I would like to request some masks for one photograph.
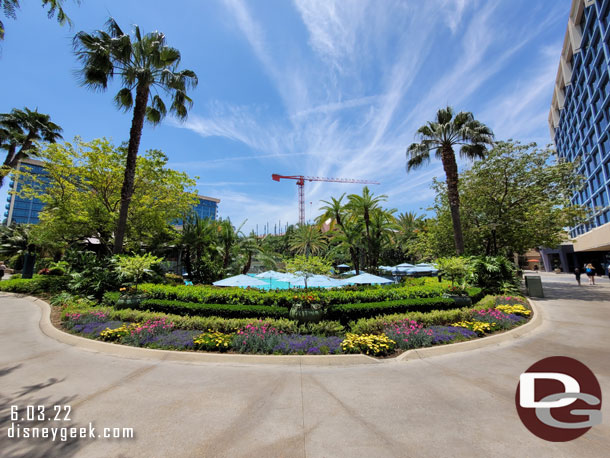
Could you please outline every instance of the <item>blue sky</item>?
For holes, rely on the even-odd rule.
[[[16,20],[2,18],[7,31],[0,58],[0,113],[26,106],[47,113],[64,128],[64,139],[109,137],[117,144],[127,139],[132,115],[117,111],[112,102],[117,86],[102,94],[80,87],[73,71],[78,68],[70,44],[76,31],[100,29],[111,14],[126,31],[135,23],[145,32],[157,29],[165,33],[169,44],[182,52],[182,67],[196,71],[200,82],[191,95],[195,103],[185,124],[168,117],[159,127],[145,127],[140,150],[157,147],[168,154],[171,166],[197,177],[199,193],[221,199],[220,215],[251,228],[298,221],[297,195],[294,181],[272,182],[271,173],[371,179],[382,183],[370,187],[377,194],[388,194],[388,207],[422,213],[434,198],[428,186],[434,176],[443,177],[441,164],[434,160],[428,167],[405,174],[405,148],[415,140],[414,131],[445,105],[470,112],[493,129],[497,138],[549,143],[548,112],[571,1],[565,0],[526,1],[426,0],[393,1],[361,0],[219,0],[215,1],[181,0],[170,2],[153,0],[84,0],[80,6],[68,0],[64,6],[74,23],[72,30],[48,19],[38,0],[25,0]],[[360,185],[306,183],[307,219],[317,214],[321,199],[362,191]],[[0,195],[4,202],[6,184]]]

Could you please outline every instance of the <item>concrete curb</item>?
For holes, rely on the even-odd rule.
[[[396,363],[438,356],[499,345],[503,343],[512,341],[538,328],[543,322],[543,314],[536,302],[528,299],[534,314],[529,322],[519,327],[503,333],[470,341],[406,351],[395,358],[380,360],[363,354],[344,355],[250,355],[194,352],[163,350],[133,347],[89,339],[65,332],[55,327],[50,321],[51,305],[39,298],[12,293],[2,292],[4,294],[27,299],[36,304],[41,309],[41,316],[39,326],[42,332],[49,337],[66,344],[90,351],[128,358],[197,363],[293,365],[320,366],[340,366],[370,364]]]
[[[393,359],[397,361],[407,361],[421,359],[477,349],[499,345],[503,343],[512,341],[538,328],[543,322],[543,314],[540,307],[534,301],[527,299],[533,311],[533,317],[525,324],[511,330],[498,334],[486,337],[459,343],[409,350]]]

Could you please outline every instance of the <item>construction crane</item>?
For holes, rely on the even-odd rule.
[[[348,179],[340,178],[312,177],[299,175],[287,176],[276,174],[272,174],[272,179],[279,182],[282,179],[287,179],[296,180],[296,184],[298,188],[299,208],[299,224],[305,224],[305,209],[304,186],[306,181],[312,182],[316,181],[321,182],[353,183],[364,184],[380,184],[379,182],[367,180]]]

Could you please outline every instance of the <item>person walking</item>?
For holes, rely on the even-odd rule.
[[[574,274],[577,282],[579,287],[580,285],[581,287],[581,272],[579,268],[577,266],[574,270]]]
[[[5,271],[7,268],[3,261],[0,261],[0,280],[2,280],[5,274]]]
[[[594,266],[590,263],[589,262],[586,266],[585,270],[589,280],[589,285],[595,285],[595,270]]]

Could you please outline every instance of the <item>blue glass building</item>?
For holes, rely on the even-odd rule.
[[[585,223],[568,229],[572,240],[574,253],[584,253],[575,257],[574,265],[580,264],[583,259],[598,263],[602,267],[610,261],[607,256],[610,246],[610,23],[610,0],[573,0],[556,79],[549,117],[550,132],[560,158],[580,162],[578,172],[587,179],[583,189],[574,193],[571,199],[574,204],[583,205],[590,211],[590,217]],[[565,265],[564,270],[570,270]]]
[[[39,222],[39,214],[43,207],[43,203],[38,199],[34,198],[30,199],[21,197],[15,194],[12,194],[7,197],[7,204],[5,205],[4,224],[18,223],[19,224],[35,224]],[[29,159],[25,159],[18,164],[17,170],[27,170],[28,173],[38,175],[37,179],[43,190],[46,182],[45,177],[47,173],[44,168],[44,164],[40,161]],[[9,185],[11,191],[20,192],[26,184],[32,184],[32,180],[27,174],[21,175],[13,176]]]
[[[199,195],[197,204],[193,209],[196,214],[201,218],[209,218],[213,220],[217,219],[218,204],[221,200],[213,198]]]

